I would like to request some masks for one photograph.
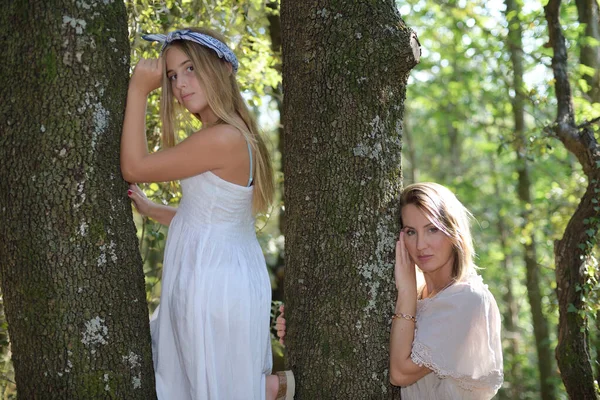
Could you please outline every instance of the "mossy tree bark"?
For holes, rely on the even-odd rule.
[[[401,156],[402,120],[408,74],[418,61],[419,50],[415,36],[404,23],[391,0],[368,1],[332,0],[317,3],[292,0],[282,0],[281,7],[283,48],[284,126],[284,160],[286,223],[286,303],[288,362],[297,378],[297,399],[390,398],[398,391],[391,390],[388,374],[388,348],[390,319],[395,298],[393,275],[394,246],[399,230],[397,199],[401,185]]]
[[[562,379],[570,399],[593,400],[600,399],[591,364],[588,339],[588,319],[587,310],[588,292],[593,286],[588,264],[600,230],[600,146],[597,141],[596,136],[598,128],[592,124],[600,119],[576,124],[573,98],[568,77],[567,49],[560,22],[560,0],[550,0],[544,8],[549,31],[550,44],[553,50],[552,65],[557,103],[557,116],[554,125],[550,127],[550,133],[556,136],[581,164],[588,181],[586,190],[577,208],[568,223],[562,238],[555,242],[554,250],[556,269],[557,293],[559,309],[558,344],[556,350],[556,356]]]
[[[582,35],[581,41],[586,44],[581,46],[580,55],[580,63],[590,68],[590,73],[583,76],[588,85],[586,94],[592,103],[600,103],[600,6],[597,0],[576,0],[578,12],[578,19],[581,24],[585,24],[585,31]],[[591,333],[591,344],[596,349],[596,354],[600,354],[600,311],[598,311],[595,320],[595,329]],[[600,363],[594,363],[596,381],[600,382]],[[596,274],[600,280],[600,270],[596,269]]]
[[[19,397],[25,399],[150,399],[155,398],[148,319],[143,274],[129,202],[126,195],[127,186],[119,172],[119,142],[128,81],[129,55],[126,12],[123,2],[118,0],[88,1],[47,0],[34,2],[17,0],[6,3],[0,16],[0,31],[3,38],[3,61],[0,65],[0,167],[0,269]]]

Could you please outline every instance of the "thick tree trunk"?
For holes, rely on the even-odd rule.
[[[600,398],[594,380],[587,340],[588,320],[585,308],[587,295],[590,285],[586,263],[598,236],[600,225],[598,195],[600,191],[600,147],[589,124],[576,125],[574,109],[570,85],[567,72],[567,49],[560,23],[560,0],[550,0],[544,8],[549,31],[550,43],[553,49],[552,67],[555,80],[555,89],[557,100],[557,119],[551,131],[579,161],[588,179],[588,186],[561,239],[555,243],[555,254],[557,289],[559,312],[558,345],[556,349],[556,357],[567,392],[571,399],[584,400],[596,400]]]
[[[403,110],[408,73],[418,60],[418,47],[412,33],[399,16],[394,1],[358,2],[348,0],[315,2],[283,0],[281,6],[283,58],[285,153],[286,257],[286,300],[288,361],[298,380],[297,399],[376,399],[391,396],[388,372],[388,351],[389,329],[395,291],[393,281],[393,250],[399,229],[397,199],[401,183],[400,160]]]
[[[3,61],[0,65],[0,133],[0,269],[19,397],[25,399],[153,399],[155,395],[144,281],[126,186],[119,172],[119,143],[128,78],[129,50],[125,7],[120,0],[79,2],[54,0],[32,2],[17,0],[6,3],[0,15],[0,31],[4,38]]]
[[[517,160],[517,170],[518,176],[517,191],[523,212],[521,213],[522,231],[526,238],[523,248],[524,261],[526,269],[526,285],[532,316],[538,361],[538,366],[542,399],[549,400],[556,398],[556,390],[554,382],[553,369],[554,361],[551,349],[548,322],[543,312],[539,265],[537,261],[537,247],[535,235],[534,221],[531,217],[531,185],[525,140],[525,119],[523,70],[522,37],[522,27],[519,19],[520,7],[519,2],[512,0],[506,0],[506,14],[509,19],[509,46],[511,61],[513,68],[513,87],[515,94],[511,100],[515,126],[515,149]]]
[[[556,273],[560,316],[559,321],[559,334],[556,355],[564,384],[571,399],[596,400],[600,397],[594,386],[594,378],[587,338],[588,322],[579,310],[583,310],[585,306],[581,293],[577,288],[586,285],[585,264],[581,245],[588,243],[591,239],[588,228],[594,230],[593,234],[597,235],[598,227],[592,227],[583,220],[598,217],[598,202],[593,202],[600,190],[600,172],[597,171],[595,175],[591,177],[597,183],[589,184],[585,193],[575,213],[571,218],[562,238],[555,243]],[[596,156],[600,162],[600,153]]]

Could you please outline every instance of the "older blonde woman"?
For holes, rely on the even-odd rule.
[[[397,298],[390,337],[390,380],[393,385],[402,386],[402,400],[486,400],[493,398],[503,381],[502,349],[500,335],[500,315],[494,298],[478,274],[473,260],[474,252],[469,223],[470,214],[450,190],[436,183],[417,183],[405,188],[400,198],[402,228],[396,247],[395,275]],[[286,328],[282,305],[276,326],[282,344]]]
[[[500,335],[500,315],[494,298],[478,274],[473,259],[474,253],[469,223],[470,214],[450,190],[436,183],[416,183],[405,188],[400,199],[402,232],[396,246],[395,280],[398,293],[390,338],[390,379],[393,385],[402,386],[402,400],[441,399],[481,400],[493,398],[503,381],[502,351]],[[418,283],[417,274],[424,278],[424,283]]]

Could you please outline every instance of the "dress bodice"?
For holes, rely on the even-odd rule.
[[[182,197],[177,214],[187,222],[195,226],[210,226],[218,229],[244,232],[249,229],[254,233],[254,217],[252,211],[253,186],[247,187],[228,182],[208,170],[207,172],[181,180]]]

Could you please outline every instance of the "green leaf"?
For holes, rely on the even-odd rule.
[[[588,236],[593,237],[595,234],[596,233],[594,229],[589,229],[584,232],[586,232]]]
[[[578,312],[577,308],[572,304],[574,303],[570,303],[568,306],[567,311],[569,313],[576,313]]]

